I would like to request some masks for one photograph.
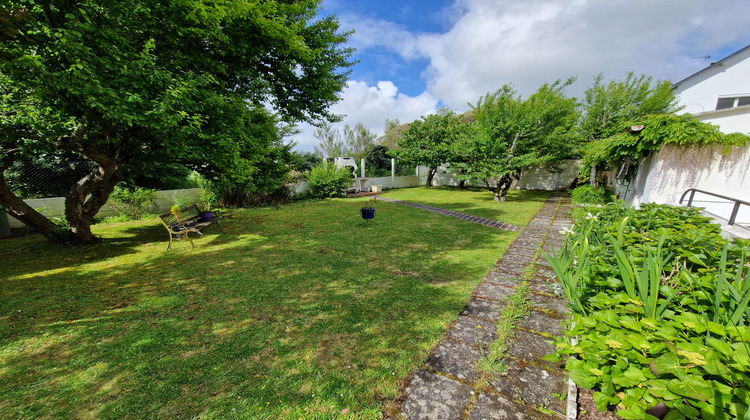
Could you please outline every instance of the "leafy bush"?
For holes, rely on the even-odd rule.
[[[602,205],[614,201],[614,197],[610,192],[603,188],[595,188],[594,186],[586,184],[588,185],[582,185],[574,189],[571,193],[571,200],[573,203]]]
[[[333,163],[324,162],[324,163],[312,169],[308,178],[308,190],[311,197],[316,198],[325,198],[341,196],[352,183],[350,171],[346,168],[337,168]]]
[[[109,205],[120,214],[123,214],[131,220],[137,220],[141,218],[147,213],[155,211],[155,205],[154,201],[156,197],[156,191],[154,190],[137,187],[126,187],[116,186],[109,198]]]
[[[750,314],[749,243],[741,241],[729,243],[719,235],[720,228],[691,208],[646,205],[640,210],[626,209],[619,203],[612,203],[595,215],[578,209],[575,224],[566,234],[566,242],[561,252],[546,255],[562,284],[574,312],[574,327],[567,335],[579,335],[579,343],[573,346],[564,339],[558,340],[556,360],[568,355],[567,367],[571,377],[581,388],[594,388],[594,398],[600,410],[618,406],[618,415],[627,419],[656,419],[645,412],[649,408],[664,402],[670,409],[667,419],[715,419],[744,418],[750,406]]]

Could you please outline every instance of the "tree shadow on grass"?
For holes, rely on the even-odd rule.
[[[49,272],[42,281],[11,281],[3,285],[0,370],[7,381],[1,386],[3,412],[33,417],[164,417],[204,415],[210,417],[305,417],[334,414],[348,408],[364,417],[378,417],[381,401],[396,396],[402,379],[418,366],[468,300],[469,293],[495,261],[463,257],[478,253],[497,257],[515,235],[479,226],[458,226],[439,215],[383,203],[378,224],[358,229],[357,203],[340,200],[307,207],[286,213],[267,213],[259,223],[228,223],[227,231],[201,237],[194,251],[186,241],[171,253],[164,250],[166,232],[154,233],[150,226],[127,226],[122,238],[105,239],[95,260],[72,271]],[[43,262],[49,267],[67,267],[66,262]],[[32,257],[42,260],[47,254],[37,249]],[[106,258],[123,257],[108,266]],[[153,251],[146,259],[134,257]]]

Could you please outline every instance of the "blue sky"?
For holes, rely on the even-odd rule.
[[[544,83],[573,76],[578,80],[567,90],[570,96],[580,97],[598,72],[608,79],[620,79],[628,70],[675,82],[750,44],[750,17],[747,0],[724,0],[717,2],[702,0],[503,0],[323,0],[322,15],[336,14],[344,30],[355,29],[348,44],[357,49],[353,57],[360,62],[352,68],[349,83],[332,111],[346,116],[339,125],[363,123],[380,136],[386,119],[395,119],[407,123],[433,112],[442,105],[463,113],[483,95],[511,82],[524,97]],[[317,142],[310,125],[300,124],[301,133],[294,138],[297,150],[312,151]]]

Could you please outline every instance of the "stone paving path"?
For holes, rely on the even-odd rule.
[[[545,205],[511,245],[503,257],[474,292],[471,300],[443,339],[426,360],[423,367],[411,377],[403,397],[401,416],[410,419],[565,419],[566,403],[559,398],[567,392],[567,375],[561,363],[554,364],[540,359],[554,351],[551,336],[563,335],[562,323],[567,313],[566,302],[555,295],[550,284],[552,271],[545,259],[536,252],[540,249],[558,248],[562,243],[561,227],[572,223],[568,216],[570,202],[567,195],[557,194],[549,198]],[[476,366],[481,356],[488,354],[488,346],[494,339],[500,312],[507,303],[504,299],[511,295],[520,284],[527,264],[536,270],[533,279],[529,280],[531,314],[517,325],[507,364],[508,374],[481,384]]]
[[[383,197],[378,197],[378,200],[409,206],[433,212],[452,217],[454,217],[491,227],[509,231],[521,231],[520,227],[510,224],[491,219],[471,215],[464,213],[447,210],[426,205],[401,201]]]

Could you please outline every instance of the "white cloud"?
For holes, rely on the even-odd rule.
[[[334,127],[341,127],[345,124],[354,125],[358,123],[363,124],[379,135],[383,135],[383,130],[386,119],[398,119],[403,123],[410,122],[435,111],[438,101],[426,92],[414,97],[398,93],[398,88],[391,81],[379,81],[376,86],[370,86],[364,82],[350,80],[341,95],[342,100],[331,108],[332,112],[346,116],[342,122],[334,125]],[[314,128],[307,124],[302,124],[299,128],[303,131],[293,139],[298,142],[296,149],[307,151],[312,151],[314,147],[318,143],[313,134]]]
[[[673,1],[625,0],[580,0],[569,2],[550,0],[489,2],[484,0],[461,0],[456,3],[464,13],[449,32],[442,34],[423,34],[418,37],[419,50],[431,61],[425,73],[430,93],[454,108],[465,109],[465,102],[475,102],[481,95],[512,82],[526,96],[543,83],[578,75],[579,81],[571,93],[579,95],[591,82],[593,75],[602,72],[609,78],[622,78],[627,70],[648,74],[660,79],[671,78],[678,80],[705,66],[703,62],[688,58],[699,53],[718,48],[750,34],[750,17],[742,0],[707,2],[700,0]]]
[[[577,75],[578,81],[569,89],[568,94],[580,97],[595,75],[603,72],[608,79],[621,79],[628,70],[676,82],[709,64],[693,58],[708,55],[731,44],[740,48],[750,43],[750,19],[745,0],[724,0],[718,3],[699,0],[511,0],[499,1],[477,0],[456,0],[454,4],[442,12],[450,14],[443,20],[451,25],[446,33],[419,33],[396,23],[342,13],[342,28],[355,28],[350,44],[363,53],[394,52],[406,62],[426,58],[429,64],[420,75],[427,83],[427,91],[417,96],[402,95],[392,82],[382,81],[373,86],[361,81],[351,81],[342,94],[342,101],[332,108],[334,112],[347,115],[343,123],[355,124],[361,122],[380,134],[386,118],[398,118],[403,124],[433,111],[440,102],[459,111],[468,109],[467,102],[474,103],[483,95],[512,82],[522,95],[528,95],[544,83]],[[317,141],[313,137],[311,128],[303,126],[304,133],[297,137],[299,149],[312,150]],[[372,80],[387,79],[394,66],[389,64],[388,69],[369,69],[369,75],[379,71]]]

